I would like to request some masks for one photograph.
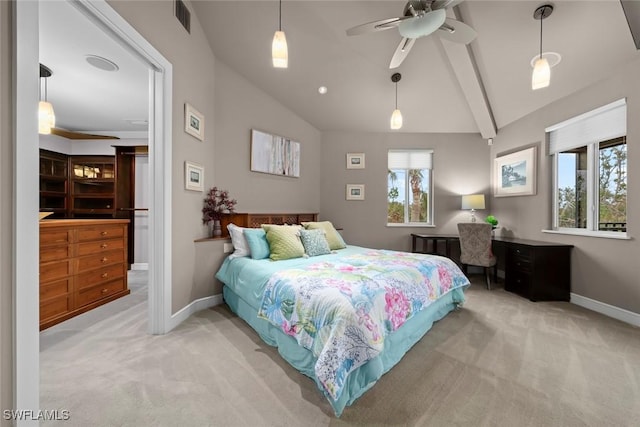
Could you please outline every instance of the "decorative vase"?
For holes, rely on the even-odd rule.
[[[213,231],[212,233],[213,237],[220,237],[222,234],[221,224],[219,219],[215,219],[213,222]]]

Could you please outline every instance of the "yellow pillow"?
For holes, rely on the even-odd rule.
[[[334,250],[346,248],[346,245],[342,237],[330,221],[323,221],[321,222],[303,222],[302,224],[305,228],[309,230],[316,229],[320,229],[325,232],[325,236],[331,250]]]
[[[270,258],[273,260],[282,260],[302,257],[304,254],[304,247],[298,235],[298,233],[301,228],[300,226],[293,226],[279,225],[263,224],[262,227],[265,231],[267,240],[269,242],[270,252]]]

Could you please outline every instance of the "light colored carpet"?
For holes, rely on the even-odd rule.
[[[64,426],[345,426],[349,425],[478,426],[640,426],[640,329],[564,302],[534,303],[498,288],[486,291],[479,276],[474,276],[465,306],[442,320],[386,375],[337,419],[313,382],[283,362],[275,349],[264,344],[252,330],[223,305],[199,312],[166,336],[146,335],[146,300],[123,301],[145,295],[142,291],[121,299],[122,311],[105,307],[110,316],[100,320],[97,312],[90,319],[76,318],[43,332],[41,338],[45,344],[41,352],[41,409],[70,409],[71,419]]]

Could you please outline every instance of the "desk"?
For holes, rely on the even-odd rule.
[[[569,301],[571,286],[570,271],[571,267],[570,256],[572,245],[497,236],[492,239],[494,252],[498,258],[504,259],[505,285],[505,290],[516,293],[533,301],[541,301],[552,300]],[[418,241],[422,241],[422,253],[438,253],[438,242],[445,241],[445,255],[451,259],[451,250],[452,242],[459,242],[459,235],[412,234],[412,251],[416,252],[418,248]],[[429,252],[428,243],[431,242],[432,250]]]

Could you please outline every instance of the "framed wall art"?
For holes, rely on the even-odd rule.
[[[300,143],[281,136],[274,135],[253,129],[251,136],[251,171],[271,174],[296,178],[300,176]]]
[[[500,197],[511,196],[532,195],[536,194],[536,165],[537,151],[535,146],[502,156],[496,158],[494,165],[494,197]]]
[[[365,169],[365,153],[347,153],[346,159],[348,164],[346,165],[347,169]]]
[[[204,133],[205,119],[203,115],[191,105],[185,102],[185,131],[189,134],[193,136],[202,141],[204,140]]]
[[[193,191],[197,191],[202,192],[204,189],[204,167],[196,163],[185,161],[185,189]]]
[[[365,200],[365,184],[346,184],[346,200]]]

